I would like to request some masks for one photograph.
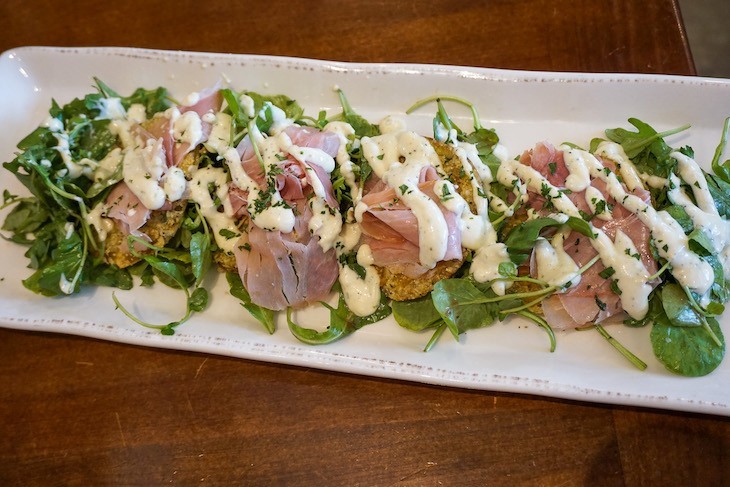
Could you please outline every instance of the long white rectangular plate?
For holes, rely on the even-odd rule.
[[[95,75],[121,93],[131,93],[135,88],[165,86],[178,98],[224,79],[237,88],[272,94],[283,93],[299,101],[314,117],[321,108],[337,114],[340,106],[333,87],[342,87],[354,108],[371,121],[402,111],[421,98],[436,94],[458,95],[477,104],[485,126],[494,127],[513,156],[544,139],[557,144],[567,140],[583,146],[608,127],[627,126],[626,118],[637,117],[663,130],[690,123],[693,129],[670,140],[673,146],[692,145],[699,160],[708,163],[718,142],[724,118],[730,114],[730,81],[674,76],[524,72],[449,66],[388,64],[355,64],[290,58],[144,50],[124,48],[60,48],[26,47],[5,52],[0,59],[0,160],[11,160],[18,141],[43,121],[53,97],[61,104],[91,91]],[[0,327],[57,332],[154,347],[187,350],[375,376],[460,387],[534,394],[588,401],[730,415],[730,358],[708,377],[688,379],[670,374],[653,358],[647,330],[612,326],[609,331],[650,366],[640,373],[593,331],[559,333],[557,351],[550,353],[546,334],[535,326],[517,319],[465,334],[458,344],[447,333],[429,354],[421,351],[431,334],[416,334],[402,329],[391,319],[369,326],[336,343],[318,347],[306,346],[293,338],[282,322],[274,335],[267,334],[227,292],[226,280],[212,271],[209,284],[213,294],[209,309],[190,320],[171,338],[137,326],[115,309],[110,288],[86,289],[78,297],[46,299],[25,290],[20,281],[29,275],[23,248],[0,239]],[[116,292],[122,303],[145,320],[165,323],[180,317],[184,304],[182,294],[160,286]],[[433,106],[407,118],[410,127],[425,135],[430,134]],[[325,326],[327,313],[314,309],[297,313],[296,319],[304,326]],[[20,187],[10,172],[0,171],[0,186],[18,193]],[[471,124],[464,107],[450,106],[450,112],[463,128]],[[730,331],[730,317],[721,320],[726,336]]]

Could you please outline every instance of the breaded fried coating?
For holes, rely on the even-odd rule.
[[[468,254],[467,250],[463,250],[461,259],[456,259],[438,262],[434,268],[416,278],[409,277],[391,268],[375,266],[380,276],[380,285],[383,292],[390,298],[397,301],[405,301],[419,298],[429,293],[438,281],[452,277],[462,266]],[[441,160],[444,171],[459,193],[469,205],[471,209],[475,211],[472,185],[468,174],[464,169],[461,161],[457,155],[453,146],[429,139],[432,146]]]

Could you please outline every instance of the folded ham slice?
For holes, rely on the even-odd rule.
[[[419,238],[418,221],[412,211],[398,198],[394,189],[389,187],[381,181],[373,186],[360,202],[369,208],[363,214],[361,225],[363,234],[362,243],[369,245],[372,252],[374,264],[380,267],[388,267],[411,278],[416,278],[428,271],[419,261]],[[456,215],[445,208],[439,203],[439,207],[446,221],[448,230],[448,239],[447,250],[443,260],[459,259],[462,257],[461,238]],[[440,202],[433,189],[438,176],[435,168],[428,166],[421,171],[418,188],[433,200]]]
[[[145,224],[149,217],[150,210],[145,207],[139,199],[129,188],[123,180],[115,185],[105,200],[107,209],[106,216],[114,220],[125,235],[130,235],[141,236],[139,229]]]
[[[313,193],[314,178],[318,179],[325,191],[327,204],[332,208],[337,208],[338,204],[327,172],[315,163],[305,164],[289,156],[279,164],[282,171],[275,178],[275,184],[285,202],[294,209],[296,217],[294,231],[284,234],[278,231],[264,230],[251,223],[247,208],[247,193],[233,184],[228,192],[232,207],[237,217],[249,220],[247,228],[235,245],[234,253],[239,274],[254,303],[271,310],[282,310],[288,307],[299,307],[326,299],[339,273],[339,267],[334,249],[324,252],[319,244],[319,237],[310,233],[309,224],[313,214],[307,200]],[[333,158],[339,147],[339,137],[335,134],[306,127],[290,126],[284,129],[294,145],[321,149]],[[246,136],[237,149],[245,171],[261,188],[267,188],[269,184],[249,140]]]
[[[318,242],[319,238],[310,234],[307,225],[312,216],[311,211],[304,198],[293,203],[299,213],[294,231],[286,234],[276,231],[266,231],[254,225],[249,225],[249,231],[244,233],[237,242],[234,251],[239,274],[254,303],[263,307],[274,310],[282,310],[288,307],[298,307],[324,300],[338,276],[339,269],[334,249],[324,253]]]
[[[564,293],[555,295],[543,301],[542,308],[546,319],[550,325],[557,329],[565,329],[574,328],[587,323],[603,321],[622,312],[620,297],[611,289],[611,279],[599,276],[605,268],[602,262],[598,261],[581,275],[581,282]],[[591,185],[602,193],[608,204],[612,206],[612,220],[604,220],[594,217],[591,221],[594,227],[601,229],[613,240],[619,230],[629,237],[640,254],[642,262],[650,275],[657,271],[657,261],[653,258],[650,246],[650,231],[637,217],[612,198],[607,195],[605,183],[599,179],[592,179]],[[533,150],[523,153],[519,161],[536,169],[554,185],[560,188],[564,186],[569,172],[564,162],[562,152],[546,142],[537,144]],[[580,267],[586,264],[598,254],[591,244],[589,238],[577,232],[572,232],[564,239],[564,250]],[[590,209],[586,201],[585,192],[577,192],[567,195],[578,209],[590,214]],[[550,212],[544,209],[546,200],[537,193],[531,193],[528,205],[545,216]],[[637,188],[632,193],[646,202],[650,201],[649,191]],[[612,170],[616,169],[613,162],[603,159],[602,164]],[[532,269],[532,274],[536,277],[536,269]]]

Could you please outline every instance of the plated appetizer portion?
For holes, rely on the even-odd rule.
[[[638,130],[612,129],[583,147],[570,143],[541,142],[514,158],[493,130],[483,127],[475,107],[461,98],[445,96],[421,100],[409,112],[435,106],[432,135],[419,134],[407,128],[405,116],[389,116],[375,124],[358,115],[338,89],[342,111],[309,115],[288,96],[260,94],[218,85],[175,101],[163,87],[122,96],[97,79],[97,92],[61,107],[54,101],[47,120],[20,143],[18,157],[4,165],[31,191],[29,197],[4,194],[4,205],[15,205],[2,226],[13,241],[27,245],[32,274],[23,283],[29,290],[49,296],[74,294],[88,284],[131,288],[135,280],[147,287],[156,280],[184,291],[188,305],[180,318],[165,324],[146,323],[129,312],[113,293],[114,302],[131,320],[169,335],[195,312],[205,310],[209,295],[202,282],[212,264],[225,272],[231,293],[272,334],[283,311],[290,331],[304,343],[326,344],[392,314],[399,325],[415,331],[432,330],[428,350],[447,329],[454,337],[516,315],[540,325],[555,350],[555,330],[594,329],[640,369],[647,365],[610,336],[603,324],[617,322],[632,326],[651,326],[654,354],[672,371],[686,375],[706,375],[721,362],[726,347],[716,317],[724,311],[730,273],[730,162],[721,163],[729,125],[712,163],[714,175],[704,171],[689,148],[671,149],[663,139],[677,131],[659,133],[640,120],[629,120]],[[294,322],[293,310],[312,305],[330,309],[330,326],[311,330]],[[473,130],[463,131],[448,115],[444,102],[466,105],[473,114]],[[327,304],[336,293],[337,305]]]

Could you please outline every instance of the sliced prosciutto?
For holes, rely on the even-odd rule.
[[[329,175],[322,167],[315,163],[306,165],[289,155],[281,163],[282,173],[276,176],[276,187],[286,201],[294,200],[304,197],[316,177],[325,190],[327,204],[332,208],[336,208],[338,205]],[[325,132],[309,127],[301,127],[294,125],[290,125],[284,131],[294,145],[300,147],[318,148],[334,159],[337,154],[340,142],[339,137],[334,132]],[[256,155],[248,134],[237,147],[245,172],[262,188],[266,188],[268,184],[261,164]]]
[[[106,212],[107,217],[115,220],[122,231],[126,235],[133,235],[140,236],[139,229],[147,222],[150,212],[130,189],[124,181],[122,181],[116,184],[105,200]]]
[[[319,237],[309,232],[309,223],[312,217],[309,201],[313,193],[314,177],[324,189],[326,205],[334,209],[338,207],[328,172],[313,162],[300,162],[287,153],[277,165],[280,169],[273,177],[273,181],[283,200],[293,209],[296,216],[294,230],[288,233],[261,229],[252,222],[247,210],[247,193],[233,184],[229,191],[229,199],[236,215],[248,221],[247,228],[235,245],[234,253],[240,277],[255,304],[273,310],[282,310],[288,307],[300,307],[326,299],[339,273],[339,267],[334,249],[324,252],[319,243]],[[339,137],[335,134],[305,127],[289,126],[284,130],[294,146],[320,149],[333,158],[339,147]],[[253,149],[250,139],[246,137],[237,148],[242,160],[243,168],[261,189],[268,189],[269,182]]]
[[[369,245],[372,252],[374,264],[381,267],[388,267],[411,278],[416,278],[430,270],[419,263],[419,236],[418,221],[414,213],[398,198],[394,189],[389,187],[381,181],[373,186],[367,194],[362,198],[361,203],[367,206],[367,211],[363,213],[361,225],[363,234],[362,243]],[[438,205],[447,223],[448,233],[447,250],[443,260],[459,259],[462,257],[461,238],[456,215],[445,208],[439,203]],[[438,203],[438,198],[433,191],[438,175],[434,167],[428,166],[423,169],[420,175],[418,189]]]
[[[312,214],[304,198],[295,203],[299,214],[294,231],[286,234],[276,231],[266,231],[250,223],[248,232],[243,233],[236,244],[234,252],[239,274],[254,303],[263,307],[274,310],[282,310],[288,307],[299,307],[325,300],[338,275],[339,270],[334,249],[324,253],[318,242],[318,237],[310,235],[307,226]]]
[[[151,138],[161,139],[165,150],[168,167],[178,166],[184,157],[196,147],[187,142],[177,143],[175,140],[172,120],[165,115],[159,114],[148,122],[146,129],[146,135]],[[205,115],[209,113],[213,114],[220,110],[223,99],[220,91],[217,87],[202,91],[197,102],[190,106],[177,106],[181,116],[188,112],[195,112],[200,119],[201,127],[201,138],[198,143],[202,143],[207,140],[212,128],[212,124],[205,120]]]
[[[605,278],[600,275],[606,268],[600,260],[583,273],[579,284],[571,288],[567,292],[554,295],[543,301],[542,306],[543,312],[548,323],[557,329],[569,329],[588,323],[603,321],[622,312],[620,296],[615,293],[610,278]],[[638,252],[642,263],[650,275],[657,271],[657,261],[653,258],[650,246],[650,231],[637,217],[608,195],[605,183],[599,179],[592,179],[590,185],[601,193],[611,211],[612,219],[604,220],[595,216],[590,220],[593,226],[602,230],[613,241],[617,231],[621,231],[630,238]],[[563,159],[563,152],[544,141],[521,156],[520,162],[529,165],[540,172],[550,183],[559,188],[564,188],[566,178],[570,174]],[[564,250],[574,260],[578,267],[584,266],[598,254],[591,244],[589,238],[573,230],[564,240]],[[546,199],[540,195],[531,192],[528,205],[542,215],[550,214],[550,210],[546,209]],[[585,191],[567,194],[575,206],[586,214],[590,214],[591,210],[586,200]],[[650,202],[650,195],[648,191],[638,188],[630,192],[646,202]],[[612,170],[616,168],[611,160],[601,160],[602,164]],[[533,278],[537,276],[535,267],[531,271]]]

